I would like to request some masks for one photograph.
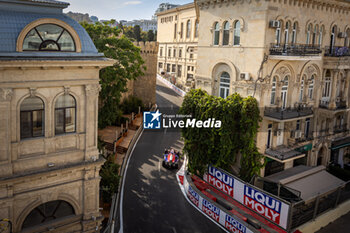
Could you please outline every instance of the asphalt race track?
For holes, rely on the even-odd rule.
[[[180,139],[180,132],[177,130],[168,130],[164,129],[156,130],[149,130],[145,129],[142,134],[131,156],[125,179],[125,182],[122,208],[123,214],[123,232],[128,233],[194,233],[198,232],[205,233],[225,232],[189,204],[183,195],[177,182],[176,175],[177,170],[168,170],[162,167],[162,154],[165,148],[172,147],[179,150],[183,145]],[[168,114],[176,112],[182,100],[175,92],[158,82],[157,85],[157,102],[160,112]]]

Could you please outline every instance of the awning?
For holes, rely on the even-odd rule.
[[[350,146],[350,136],[348,137],[343,138],[333,141],[332,143],[331,150],[335,150],[345,147]]]
[[[271,175],[264,178],[275,183],[279,183],[289,188],[299,191],[301,194],[301,198],[305,201],[309,201],[313,200],[319,196],[323,196],[345,185],[345,182],[327,172],[325,167],[321,165],[317,167],[311,167],[300,165]]]
[[[312,150],[312,143],[305,145],[301,147],[295,149],[295,150],[300,152],[303,153],[307,152],[308,151]]]

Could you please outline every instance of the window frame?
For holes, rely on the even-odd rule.
[[[65,94],[62,95],[61,95],[55,100],[54,115],[54,128],[55,136],[63,135],[68,134],[72,134],[77,132],[77,103],[76,99],[73,95],[69,94],[68,95],[72,97],[74,101],[75,105],[74,107],[61,107],[57,108],[56,105],[57,102],[59,98],[65,96]],[[66,110],[68,109],[74,109],[74,131],[72,132],[66,132]],[[61,133],[57,133],[56,130],[56,111],[59,110],[63,110],[63,132]]]
[[[214,24],[213,43],[214,46],[218,46],[220,42],[220,27],[219,22],[215,22]]]
[[[20,107],[20,126],[19,124],[20,130],[20,140],[23,140],[35,138],[45,137],[45,104],[41,97],[35,96],[28,96],[21,102]],[[24,101],[30,98],[35,98],[39,99],[42,103],[43,108],[32,110],[21,110],[21,107]],[[23,137],[23,134],[24,136],[22,129],[25,127],[23,126],[22,125],[22,113],[30,113],[30,136]],[[35,136],[33,132],[34,132],[33,127],[34,129],[34,126],[33,112],[41,112],[41,129],[42,127],[41,134],[36,136]]]
[[[241,35],[240,37],[241,31],[241,22],[238,20],[237,19],[234,23],[233,38],[233,45],[235,46],[239,46],[241,43]],[[237,44],[236,37],[238,38],[238,42]],[[237,25],[238,23],[238,27]]]

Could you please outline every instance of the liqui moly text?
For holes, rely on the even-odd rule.
[[[219,222],[220,214],[220,209],[213,205],[209,202],[207,200],[203,199],[202,204],[202,209],[204,213],[205,213],[217,222]]]
[[[280,201],[273,198],[246,185],[245,184],[244,193],[244,205],[252,209],[258,213],[278,224],[280,223],[281,204],[282,204]]]
[[[229,230],[230,232],[237,233],[245,233],[247,228],[234,218],[229,215],[226,215],[225,222],[225,228]]]
[[[221,190],[227,194],[232,197],[234,197],[234,178],[227,174],[215,168],[216,167],[209,166],[208,169],[208,175],[207,179],[208,183],[212,184],[212,185]]]
[[[195,191],[193,190],[191,186],[189,186],[188,193],[188,195],[187,195],[193,204],[195,204],[198,208],[199,204],[199,194]]]

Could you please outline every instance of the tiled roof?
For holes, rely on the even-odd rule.
[[[16,44],[17,38],[25,26],[34,21],[41,18],[53,18],[58,19],[63,21],[72,27],[77,33],[80,38],[81,42],[82,51],[81,55],[85,53],[93,54],[97,54],[97,50],[88,34],[81,25],[69,17],[62,14],[42,14],[25,12],[5,11],[0,11],[0,55],[6,53],[16,53]],[[34,1],[51,1],[49,0],[31,0]],[[64,52],[56,54],[60,54],[64,55]],[[51,2],[57,2],[56,0]]]

